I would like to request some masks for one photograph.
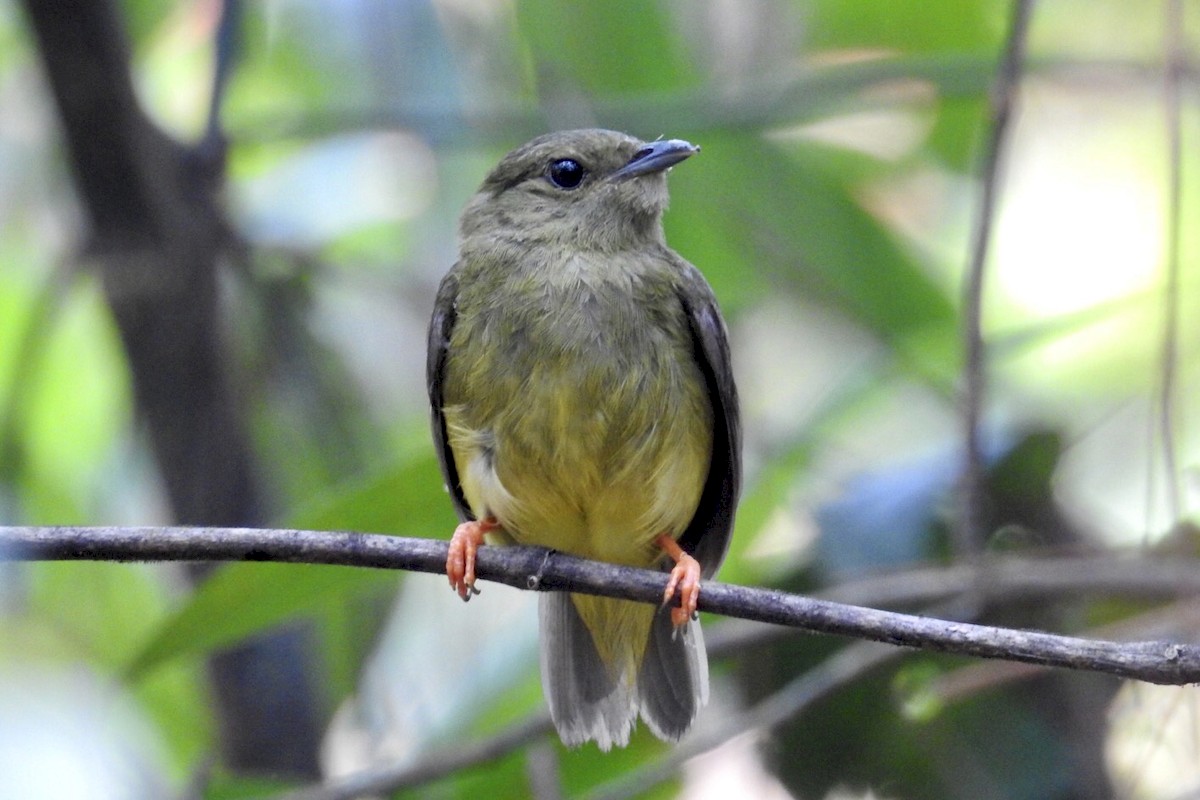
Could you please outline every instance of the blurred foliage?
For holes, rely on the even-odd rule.
[[[454,522],[428,442],[424,380],[425,325],[437,280],[454,259],[454,218],[489,166],[510,147],[543,130],[595,124],[700,142],[704,153],[673,172],[667,239],[710,278],[729,319],[747,431],[748,482],[724,579],[810,590],[870,571],[950,557],[945,534],[958,467],[959,283],[975,209],[973,174],[985,125],[987,91],[1010,9],[996,0],[803,0],[682,2],[279,0],[245,6],[238,61],[221,120],[230,140],[226,194],[229,219],[248,247],[231,262],[224,298],[232,372],[281,525],[446,537]],[[1160,442],[1145,434],[1157,424],[1165,185],[1157,23],[1134,5],[1070,0],[1037,6],[1019,124],[1013,135],[989,275],[985,328],[994,346],[988,407],[990,550],[1138,543],[1176,521],[1165,501]],[[131,698],[145,725],[106,734],[150,753],[138,766],[177,788],[199,775],[207,798],[262,797],[284,784],[205,767],[217,735],[202,667],[207,653],[275,626],[314,621],[330,723],[326,766],[343,771],[493,732],[540,709],[535,656],[517,624],[488,624],[506,600],[493,591],[453,615],[431,599],[446,589],[437,578],[270,564],[229,564],[192,594],[174,567],[102,564],[0,565],[0,729],[35,725],[5,702],[8,692],[41,699],[55,687],[36,676],[65,666],[93,672],[113,698]],[[0,524],[158,524],[168,518],[162,488],[133,408],[124,356],[81,245],[85,236],[34,50],[18,6],[0,1]],[[909,657],[843,688],[762,739],[762,769],[797,797],[818,798],[839,784],[907,798],[1066,798],[1107,796],[1105,710],[1115,682],[1077,675],[989,685],[962,699],[929,700],[923,687],[961,668],[963,661]],[[122,0],[141,98],[156,121],[183,141],[198,138],[205,119],[217,3]],[[842,642],[804,636],[714,666],[714,706],[702,726],[820,666]],[[657,762],[668,749],[641,730],[626,752],[553,749],[566,797]],[[431,797],[528,797],[530,762],[521,751],[439,783]],[[1196,227],[1188,225],[1182,257],[1180,396],[1196,394]],[[984,619],[1073,631],[1092,619],[1086,604],[977,609]],[[1184,219],[1198,208],[1194,92],[1185,117]],[[703,758],[681,779],[643,795],[702,797]],[[1180,465],[1195,470],[1198,426],[1172,429]],[[446,697],[417,697],[415,676],[444,674]],[[53,772],[45,753],[33,749],[30,769]],[[387,651],[401,652],[406,672],[387,669]],[[1131,796],[1155,796],[1135,777]]]

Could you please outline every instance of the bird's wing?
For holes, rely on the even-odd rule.
[[[443,383],[450,340],[456,317],[456,301],[458,293],[458,282],[455,271],[451,270],[445,277],[439,287],[428,333],[426,378],[431,408],[431,420],[436,451],[446,487],[449,492],[459,519],[465,521],[474,518],[463,493],[453,455],[448,442],[444,412]]]
[[[709,285],[695,268],[685,262],[678,293],[690,326],[696,360],[705,379],[713,413],[713,451],[708,475],[695,515],[679,540],[680,545],[700,562],[703,576],[709,578],[715,574],[727,551],[741,484],[741,429],[737,394],[732,373],[726,328]]]

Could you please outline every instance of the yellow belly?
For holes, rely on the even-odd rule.
[[[560,392],[548,386],[523,396],[488,429],[471,425],[466,408],[448,406],[446,413],[451,446],[466,499],[476,515],[496,517],[508,538],[518,543],[537,545],[612,563],[643,566],[654,564],[662,554],[652,541],[665,532],[677,538],[691,520],[707,475],[711,449],[711,412],[698,386],[658,413],[622,406],[621,396],[606,404],[576,393],[577,386]]]

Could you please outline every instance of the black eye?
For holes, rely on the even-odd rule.
[[[548,166],[547,175],[550,181],[557,187],[570,190],[580,186],[586,175],[586,170],[576,161],[572,159],[561,159],[553,162]]]

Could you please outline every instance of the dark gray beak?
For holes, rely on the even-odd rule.
[[[665,170],[700,151],[700,147],[685,141],[672,139],[656,141],[646,144],[635,153],[628,163],[610,176],[615,181],[621,181]]]

